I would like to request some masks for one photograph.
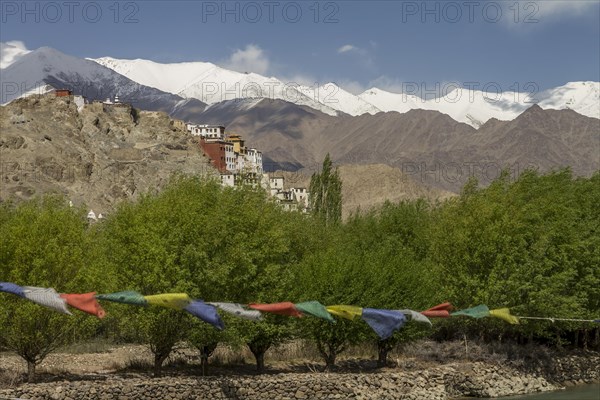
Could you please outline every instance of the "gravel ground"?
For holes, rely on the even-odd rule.
[[[37,371],[42,374],[46,373],[50,374],[69,373],[73,374],[104,373],[113,372],[126,366],[126,364],[132,360],[142,358],[150,360],[151,355],[147,347],[143,346],[130,346],[116,346],[108,348],[106,352],[92,353],[83,353],[79,354],[67,352],[52,353],[38,366]],[[26,370],[26,365],[22,359],[12,353],[0,353],[0,368],[4,370],[23,374]]]

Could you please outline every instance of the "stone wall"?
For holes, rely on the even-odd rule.
[[[181,377],[171,377],[158,379],[126,378],[113,375],[100,375],[93,379],[78,381],[67,381],[41,384],[26,384],[12,390],[0,390],[0,399],[9,398],[52,400],[143,400],[147,399],[180,400],[186,399],[208,400],[243,399],[247,400],[272,399],[360,399],[364,400],[403,399],[440,400],[463,396],[492,397],[556,390],[559,386],[550,382],[567,382],[588,383],[597,382],[599,376],[600,356],[585,357],[570,357],[556,361],[554,370],[558,375],[554,377],[522,372],[512,367],[486,364],[481,362],[452,364],[414,372],[387,372],[356,374],[326,373],[284,374],[253,376]]]

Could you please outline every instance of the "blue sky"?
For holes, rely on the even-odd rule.
[[[25,3],[2,0],[1,41],[22,41],[29,50],[48,45],[73,56],[88,57],[144,58],[160,62],[209,61],[233,69],[276,76],[281,79],[311,84],[333,81],[355,93],[373,86],[393,91],[401,91],[404,82],[414,82],[434,88],[436,83],[458,82],[481,87],[492,83],[503,90],[522,89],[532,81],[542,90],[572,81],[600,81],[600,1],[319,1],[274,1],[236,2],[176,1],[76,1],[67,7],[63,1]]]

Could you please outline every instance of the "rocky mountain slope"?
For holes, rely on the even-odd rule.
[[[71,97],[36,96],[15,100],[7,106],[0,107],[0,149],[1,169],[0,199],[25,199],[47,192],[57,192],[65,194],[76,205],[84,203],[98,213],[107,213],[119,200],[136,197],[141,193],[160,187],[177,171],[212,176],[216,173],[193,139],[184,131],[174,126],[172,121],[165,113],[157,112],[139,111],[126,105],[105,105],[101,103],[88,104],[79,112]]]
[[[266,170],[316,169],[328,152],[338,164],[366,164],[381,163],[398,168],[412,179],[447,190],[458,191],[470,176],[475,176],[484,184],[498,176],[502,168],[509,168],[516,174],[526,168],[534,168],[544,171],[569,165],[576,174],[587,175],[600,168],[600,119],[581,115],[585,113],[592,115],[600,109],[598,84],[594,82],[575,82],[539,95],[541,106],[517,103],[509,92],[493,106],[514,114],[509,121],[502,121],[506,116],[500,112],[498,119],[477,114],[474,110],[487,110],[487,102],[478,95],[468,105],[448,100],[449,108],[443,110],[423,109],[422,105],[398,103],[398,96],[377,89],[359,98],[344,91],[337,108],[346,111],[317,110],[320,106],[305,102],[296,103],[272,98],[248,98],[217,102],[219,96],[215,94],[207,105],[186,92],[185,98],[136,83],[111,69],[91,61],[69,56],[47,47],[29,52],[11,52],[10,64],[2,70],[2,99],[19,96],[11,84],[18,83],[18,89],[35,87],[37,83],[70,88],[100,100],[118,94],[122,100],[142,109],[167,111],[172,117],[192,122],[226,125],[229,132],[242,134],[253,146],[263,150]],[[204,87],[209,76],[228,84],[251,84],[256,77],[252,74],[235,73],[207,63],[200,68],[195,63],[164,65],[145,61],[127,62],[112,59],[105,62],[122,73],[149,78],[148,84],[166,85],[164,89],[173,90],[177,87]],[[318,92],[300,88],[304,96],[327,103],[330,99],[331,83]],[[455,112],[471,115],[480,122],[458,122]],[[177,79],[162,79],[169,76],[170,71],[178,71]],[[377,103],[377,107],[369,109],[368,102]],[[392,111],[399,104],[401,113]],[[208,75],[193,75],[204,70]]]
[[[109,105],[98,102],[86,105],[79,110],[70,97],[59,97],[49,94],[18,99],[0,108],[0,158],[2,162],[0,189],[0,200],[23,199],[49,192],[64,193],[75,205],[85,204],[97,213],[108,214],[120,200],[135,198],[141,193],[161,187],[177,171],[217,178],[217,172],[213,169],[193,138],[164,113],[158,112],[140,111],[124,104]],[[451,193],[425,187],[397,169],[384,165],[342,165],[340,169],[343,182],[344,216],[348,215],[357,208],[366,210],[382,204],[387,200],[394,201],[422,198],[433,200],[447,198]],[[285,172],[287,186],[309,187],[310,174]]]
[[[366,211],[382,206],[386,201],[397,202],[422,198],[433,202],[440,201],[456,196],[455,193],[425,186],[410,177],[399,169],[382,164],[370,164],[366,165],[342,165],[338,166],[342,185],[342,193],[343,203],[342,212],[344,219],[357,210]],[[298,187],[309,188],[311,175],[308,171],[291,172],[287,171],[276,171],[273,176],[284,176],[285,188]]]
[[[241,133],[265,153],[266,169],[309,170],[317,168],[328,152],[337,164],[368,164],[381,163],[398,168],[414,180],[457,193],[471,175],[485,184],[497,177],[504,167],[517,174],[529,167],[543,171],[569,166],[576,174],[589,175],[600,168],[600,120],[582,115],[570,110],[544,110],[535,104],[512,121],[490,120],[478,129],[457,121],[440,112],[427,110],[410,110],[405,113],[392,112],[369,115],[332,117],[306,107],[297,106],[282,100],[232,100],[214,105],[194,117],[197,122],[226,124],[229,131]]]

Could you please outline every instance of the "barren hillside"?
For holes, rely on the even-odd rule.
[[[106,105],[99,103],[90,104],[79,110],[70,97],[38,96],[15,100],[8,105],[0,108],[0,143],[1,175],[0,198],[4,200],[9,198],[26,199],[34,195],[49,192],[63,193],[77,205],[84,203],[97,212],[107,212],[120,200],[134,197],[151,189],[158,188],[176,171],[212,175],[214,171],[198,147],[186,132],[174,126],[172,121],[165,113],[139,111],[125,105]]]
[[[381,164],[370,164],[368,165],[340,165],[339,170],[342,181],[343,213],[344,218],[358,209],[365,211],[383,205],[386,201],[397,202],[422,198],[433,201],[447,199],[457,194],[435,188],[431,188],[403,173],[400,169]],[[284,176],[286,188],[295,187],[310,187],[310,177],[309,172],[283,172],[279,171],[274,175]]]

